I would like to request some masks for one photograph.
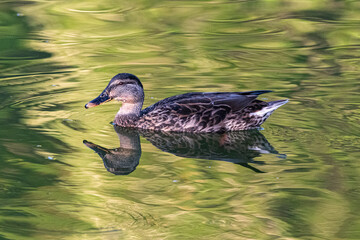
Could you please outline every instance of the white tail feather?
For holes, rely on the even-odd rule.
[[[268,114],[270,115],[272,112],[281,106],[285,104],[289,101],[287,98],[286,100],[282,100],[274,101],[268,103],[269,105],[258,111],[251,113],[250,116],[256,115],[257,116],[262,117]]]

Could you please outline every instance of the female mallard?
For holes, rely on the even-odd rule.
[[[257,128],[268,118],[275,109],[288,102],[288,100],[283,100],[267,102],[256,100],[257,96],[272,91],[228,92],[196,92],[173,96],[162,100],[142,110],[144,95],[143,87],[139,79],[134,75],[126,73],[120,73],[113,77],[107,86],[99,96],[85,105],[85,108],[93,107],[114,99],[122,102],[122,105],[115,117],[114,122],[118,126],[153,130],[183,132],[219,132],[243,130]]]

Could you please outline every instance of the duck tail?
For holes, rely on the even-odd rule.
[[[285,100],[281,100],[268,102],[268,106],[265,107],[258,111],[251,113],[259,117],[266,117],[266,118],[274,111],[281,106],[285,104],[290,100],[286,99]]]
[[[267,108],[270,108],[274,110],[283,105],[289,102],[289,100],[287,99],[283,100],[280,100],[268,102],[269,106],[268,104]]]

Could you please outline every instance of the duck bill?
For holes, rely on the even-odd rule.
[[[85,107],[86,109],[97,106],[104,103],[112,100],[112,98],[110,98],[108,94],[103,92],[102,94],[101,94],[96,98],[86,104]]]

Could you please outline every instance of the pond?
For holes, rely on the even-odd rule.
[[[87,1],[16,1],[8,0],[0,3],[0,239],[360,239],[360,162],[360,93],[360,3],[356,1],[317,0],[193,1]],[[259,130],[206,135],[135,132],[117,128],[110,124],[121,104],[115,101],[87,110],[84,105],[99,94],[114,75],[121,72],[128,72],[137,75],[145,86],[145,107],[172,95],[193,92],[274,90],[258,98],[267,101],[286,99],[291,101],[275,111]]]

